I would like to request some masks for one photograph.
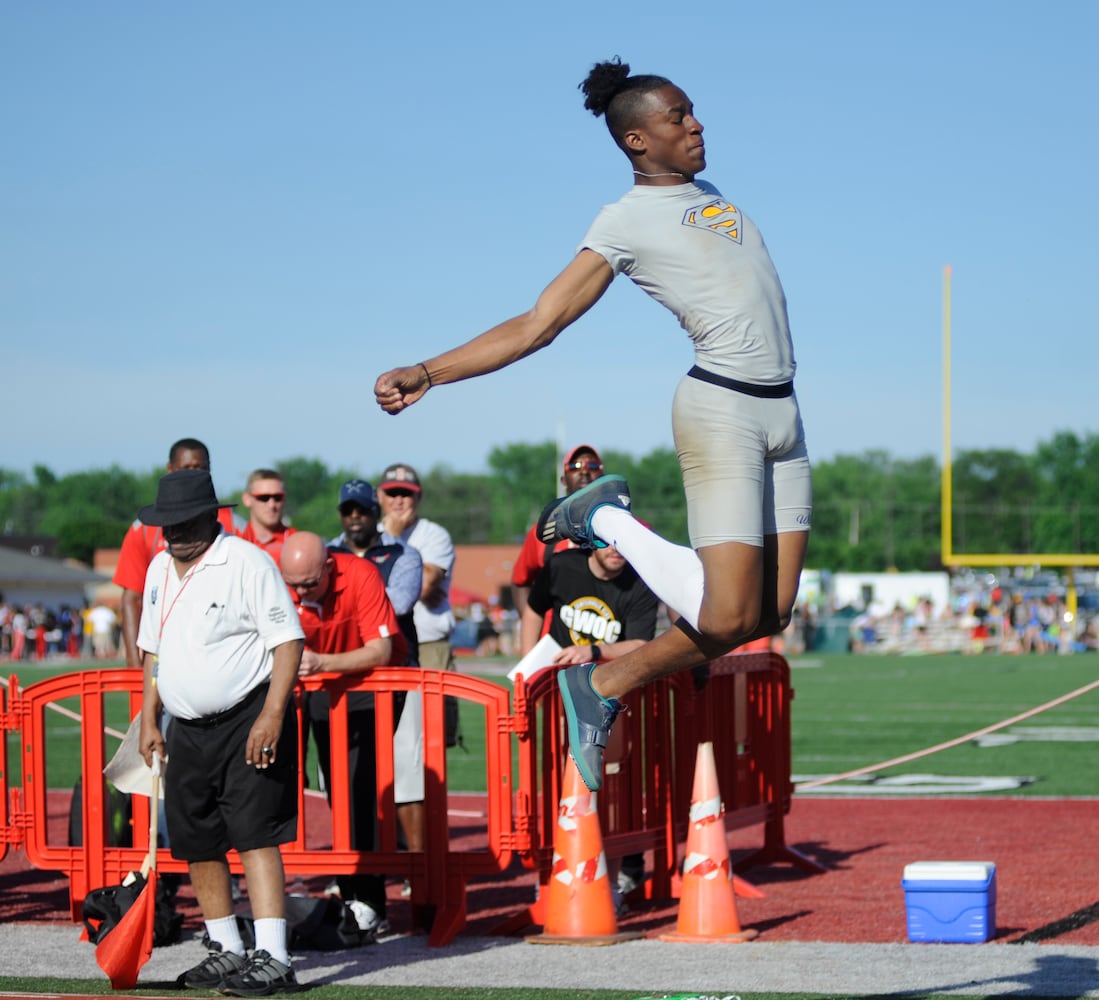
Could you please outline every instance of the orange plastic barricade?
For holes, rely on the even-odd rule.
[[[9,726],[10,718],[7,711],[7,686],[0,683],[0,740],[0,810],[0,861],[6,856],[9,842],[16,839],[17,832],[9,829],[8,801],[9,797],[8,781],[7,742],[6,734],[9,728],[15,728],[14,723]],[[14,795],[19,789],[11,789]]]
[[[430,944],[446,944],[465,926],[468,880],[503,873],[515,855],[541,878],[539,900],[497,929],[502,932],[545,923],[545,888],[549,879],[566,744],[556,671],[550,668],[515,686],[513,712],[510,691],[496,683],[459,673],[384,666],[363,677],[315,675],[304,682],[305,690],[329,690],[332,760],[346,759],[349,743],[346,695],[352,691],[374,693],[379,833],[372,852],[350,848],[349,778],[346,768],[333,768],[331,843],[308,843],[303,823],[296,841],[283,848],[288,873],[328,876],[364,871],[411,878],[414,922],[430,928]],[[677,896],[698,742],[711,740],[726,808],[726,829],[764,825],[764,846],[735,867],[784,861],[815,872],[823,869],[784,844],[784,817],[791,805],[789,667],[775,652],[728,655],[710,664],[708,678],[700,690],[691,672],[660,680],[633,694],[613,733],[598,809],[605,856],[612,862],[634,853],[651,852],[654,872],[646,890],[651,899]],[[0,707],[3,732],[18,732],[20,783],[11,788],[6,757],[0,757],[4,787],[0,855],[10,845],[21,845],[33,866],[67,873],[74,920],[89,889],[119,883],[126,873],[140,865],[148,849],[148,798],[132,797],[132,846],[110,844],[106,787],[101,773],[110,756],[106,731],[123,732],[141,704],[141,672],[118,668],[81,671],[43,680],[20,692],[15,676]],[[450,841],[444,699],[451,694],[466,703],[465,727],[483,722],[485,740],[486,829],[474,848],[458,850]],[[394,696],[416,690],[422,696],[425,740],[425,851],[398,852],[393,785]],[[49,842],[47,789],[71,788],[78,756],[83,785],[82,846]],[[186,871],[165,849],[157,857],[160,872]],[[80,721],[80,736],[70,735],[72,720],[56,726],[50,706]],[[518,784],[512,773],[512,751],[518,741]],[[305,784],[298,787],[300,815],[305,815]],[[238,857],[229,856],[234,871],[241,871]]]
[[[486,680],[455,673],[385,666],[365,676],[315,675],[306,681],[307,689],[329,689],[332,751],[334,761],[347,756],[349,737],[345,695],[350,691],[369,691],[375,695],[375,734],[379,792],[378,811],[380,833],[376,849],[369,852],[350,848],[348,769],[333,767],[332,844],[308,844],[302,823],[296,841],[283,847],[285,870],[304,875],[336,875],[366,870],[380,874],[404,874],[412,880],[412,908],[429,928],[431,945],[447,944],[466,923],[466,882],[470,877],[503,873],[516,849],[530,849],[514,825],[511,741],[513,723],[507,690]],[[120,847],[108,844],[106,792],[101,770],[109,759],[105,734],[109,718],[115,730],[123,730],[140,706],[142,679],[139,671],[126,669],[85,670],[37,682],[21,693],[13,677],[4,727],[21,731],[22,789],[26,805],[13,793],[13,812],[5,826],[8,842],[20,843],[35,867],[66,872],[70,879],[70,901],[73,920],[78,919],[84,897],[95,886],[117,884],[129,870],[139,867],[148,850],[149,799],[133,796],[133,846]],[[457,852],[449,845],[444,704],[447,694],[480,706],[485,725],[487,848]],[[425,851],[413,853],[398,851],[393,786],[394,692],[417,690],[422,696],[425,739]],[[83,783],[82,846],[49,841],[47,792],[58,762],[48,759],[47,705],[60,705],[81,720],[80,744],[65,749],[70,760],[80,754]],[[161,872],[185,872],[186,864],[159,851],[157,866]],[[237,854],[229,855],[233,871],[242,871]],[[304,816],[304,787],[299,785],[299,809]]]
[[[82,900],[93,887],[118,884],[129,871],[139,869],[148,852],[149,799],[139,795],[132,799],[133,846],[109,846],[106,783],[101,773],[110,756],[105,746],[109,715],[123,731],[140,706],[142,681],[141,672],[122,668],[82,671],[40,680],[21,693],[15,676],[11,678],[9,694],[11,709],[21,731],[20,754],[22,801],[12,806],[11,823],[22,832],[21,842],[30,863],[41,869],[62,871],[70,877],[70,908],[74,921],[80,918]],[[52,787],[72,787],[73,777],[56,778],[62,762],[47,754],[47,743],[55,738],[56,757],[79,759],[82,782],[82,843],[78,846],[51,842],[48,837],[48,790]],[[80,737],[68,735],[75,722],[47,713],[47,706],[55,705],[79,720]],[[165,871],[186,871],[185,863],[172,861],[165,851],[158,858],[158,870]]]
[[[764,846],[733,866],[739,872],[760,864],[789,863],[814,873],[826,870],[785,843],[784,820],[792,801],[790,704],[793,698],[787,661],[774,652],[732,653],[709,663],[708,681],[699,688],[690,672],[677,675],[672,679],[679,691],[675,724],[675,812],[676,840],[681,843],[686,833],[697,745],[706,741],[713,743],[718,779],[724,796],[726,829],[731,830],[763,824]]]
[[[364,870],[379,874],[406,874],[412,881],[412,904],[420,922],[430,926],[429,944],[448,944],[467,922],[466,883],[471,877],[501,873],[508,868],[515,846],[526,847],[523,838],[517,835],[512,808],[511,718],[508,692],[497,684],[455,672],[390,667],[374,669],[368,676],[316,675],[305,680],[308,691],[326,687],[330,695],[331,753],[334,760],[346,758],[348,739],[346,692],[374,692],[379,834],[374,851],[360,851],[350,848],[349,776],[347,770],[333,768],[333,786],[331,790],[333,842],[331,847],[306,845],[299,826],[299,841],[283,850],[285,869],[299,873],[338,874]],[[445,697],[449,695],[480,705],[485,723],[487,850],[456,851],[449,843],[447,763],[445,736]],[[412,853],[397,850],[396,815],[393,796],[393,733],[395,729],[394,692],[419,690],[423,703],[425,790],[424,852]]]

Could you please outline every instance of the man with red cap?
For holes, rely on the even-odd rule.
[[[576,547],[575,543],[567,539],[559,540],[555,545],[548,545],[540,540],[533,525],[524,540],[522,548],[513,568],[512,585],[516,610],[521,617],[535,579],[546,563],[549,553]],[[593,445],[579,444],[566,453],[563,465],[563,473],[560,480],[566,497],[603,475],[603,461]]]

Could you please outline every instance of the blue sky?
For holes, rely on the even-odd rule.
[[[0,414],[6,431],[0,466],[27,472],[38,461],[61,473],[116,464],[141,471],[162,464],[170,441],[191,434],[209,443],[219,490],[239,489],[249,469],[301,454],[371,475],[393,460],[479,472],[492,446],[519,441],[586,441],[639,454],[670,443],[670,396],[691,361],[690,343],[672,316],[621,277],[597,306],[546,351],[492,377],[440,389],[395,419],[376,409],[371,389],[378,372],[435,354],[526,308],[569,259],[600,205],[617,199],[632,181],[627,164],[576,89],[593,62],[618,54],[637,71],[665,74],[687,90],[706,129],[710,180],[760,225],[786,288],[799,367],[797,385],[814,458],[881,448],[903,457],[940,453],[942,270],[953,265],[954,445],[1029,449],[1058,430],[1099,431],[1094,385],[1099,369],[1096,191],[1099,5],[1088,2],[695,2],[686,16],[658,3],[471,4],[10,2],[0,5],[0,118],[5,148],[0,160]]]

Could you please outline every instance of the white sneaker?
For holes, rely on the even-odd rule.
[[[620,870],[617,876],[615,889],[622,895],[626,896],[640,888],[644,884],[645,878],[643,872],[640,877],[625,870]]]
[[[356,918],[360,931],[367,933],[371,933],[375,936],[381,936],[389,933],[390,927],[389,921],[381,917],[370,905],[358,900],[350,900],[347,904]]]

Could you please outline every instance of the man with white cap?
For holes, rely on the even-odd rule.
[[[420,651],[420,665],[427,669],[443,670],[453,668],[449,638],[455,624],[455,618],[449,601],[449,592],[455,557],[453,544],[448,531],[442,526],[419,515],[418,510],[424,493],[416,471],[406,463],[396,463],[385,469],[378,486],[378,497],[383,515],[383,525],[388,534],[419,551],[424,564],[420,598],[415,605],[414,616]]]
[[[381,505],[384,529],[400,541],[417,549],[423,560],[421,595],[414,608],[414,619],[418,641],[418,654],[421,667],[431,670],[455,670],[450,640],[456,621],[449,599],[455,554],[450,534],[443,526],[420,516],[418,512],[423,493],[422,486],[416,470],[406,463],[393,463],[385,469],[378,486],[378,498]],[[446,743],[450,747],[459,742],[458,709],[456,700],[447,696]]]

